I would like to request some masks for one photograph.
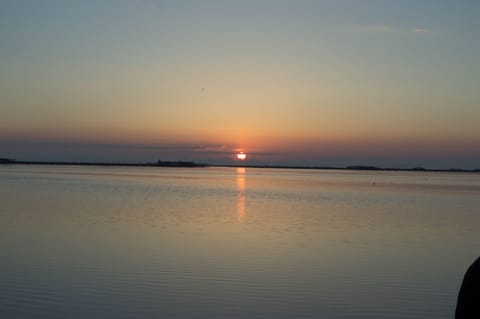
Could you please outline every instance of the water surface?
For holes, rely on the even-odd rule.
[[[466,268],[480,253],[480,213],[480,174],[410,172],[374,172],[225,168],[167,168],[0,165],[0,317],[5,318],[398,318],[453,318],[457,292]]]

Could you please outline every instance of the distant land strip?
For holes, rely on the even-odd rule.
[[[357,166],[359,165],[342,167],[326,166],[301,166],[279,165],[210,165],[217,167],[232,167],[255,168],[263,168],[286,169],[301,169],[324,170],[342,170],[365,171],[398,171],[421,172],[455,172],[476,173],[480,173],[480,169],[460,169],[456,168],[444,169],[430,169],[421,167],[407,168],[385,168],[373,166]]]
[[[373,166],[364,166],[358,165],[341,167],[327,166],[311,166],[289,165],[239,165],[197,163],[190,161],[164,161],[160,160],[153,163],[131,163],[109,162],[82,162],[60,161],[19,161],[12,159],[4,158],[0,158],[0,164],[9,165],[63,165],[86,166],[113,166],[136,167],[175,167],[179,168],[198,167],[208,167],[257,168],[280,169],[300,169],[323,170],[341,170],[364,171],[396,171],[419,172],[455,172],[476,173],[480,173],[480,169],[462,169],[458,168],[442,169],[432,169],[420,167],[406,168],[385,168]]]
[[[64,165],[87,166],[122,166],[145,167],[206,167],[211,165],[202,163],[198,163],[187,161],[162,161],[160,160],[155,163],[136,163],[96,162],[81,162],[59,161],[19,161],[11,159],[4,158],[0,158],[0,164],[9,164],[32,165]]]

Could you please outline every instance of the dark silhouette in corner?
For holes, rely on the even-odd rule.
[[[457,305],[455,315],[456,319],[480,319],[480,256],[468,269],[464,277],[458,296]]]

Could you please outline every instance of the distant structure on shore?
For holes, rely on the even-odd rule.
[[[204,164],[192,162],[184,161],[166,161],[158,160],[156,166],[167,167],[207,167],[208,165],[209,164]]]

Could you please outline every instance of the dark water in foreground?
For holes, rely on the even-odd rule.
[[[457,292],[466,268],[480,253],[480,174],[369,172],[211,168],[194,169],[44,166],[0,166],[0,318],[436,318],[453,318]]]

